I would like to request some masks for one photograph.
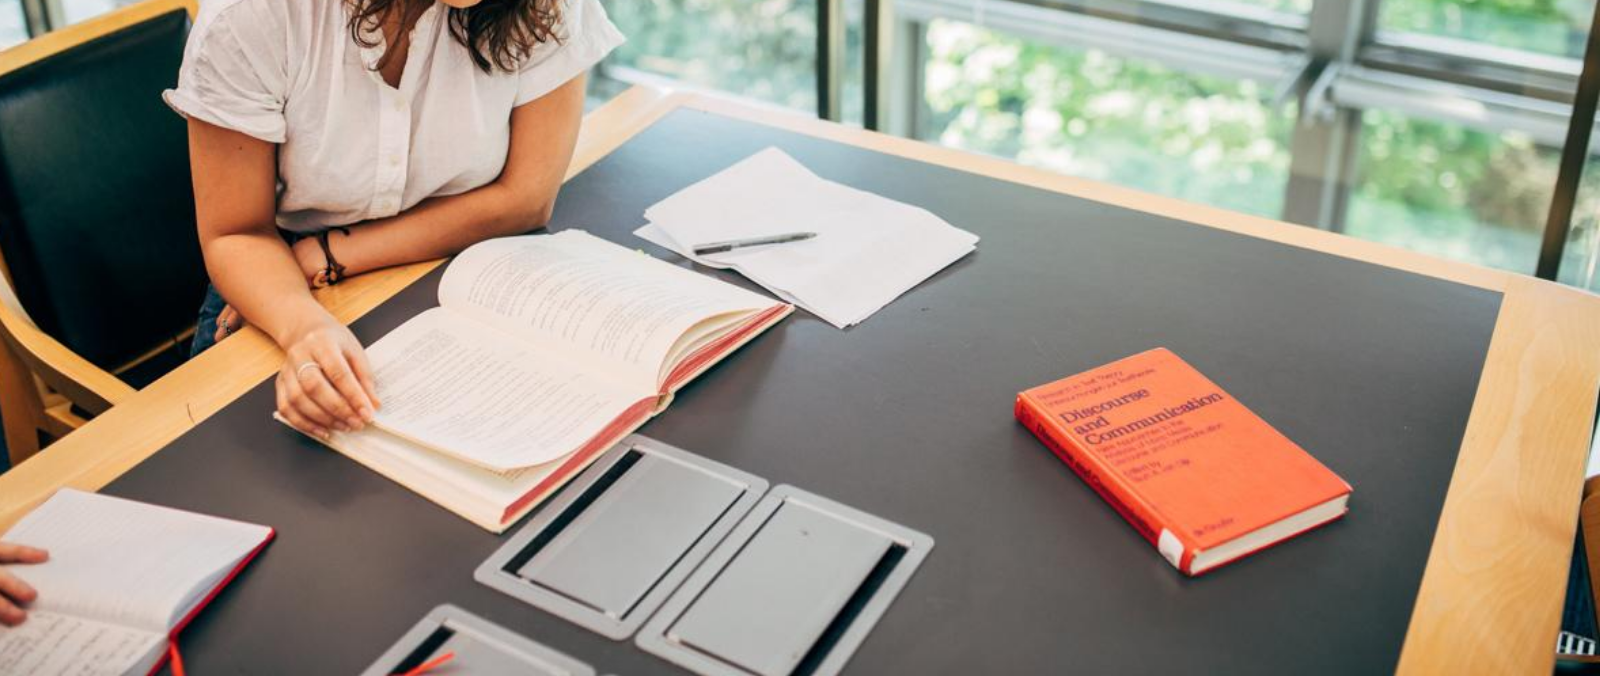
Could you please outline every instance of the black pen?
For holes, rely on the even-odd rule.
[[[807,240],[817,236],[816,232],[797,232],[756,238],[709,243],[693,246],[693,252],[697,255],[720,253],[746,247],[779,244]]]

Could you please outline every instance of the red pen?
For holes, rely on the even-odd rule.
[[[427,661],[404,673],[400,676],[419,676],[428,672],[453,659],[455,655],[453,651],[446,653]]]

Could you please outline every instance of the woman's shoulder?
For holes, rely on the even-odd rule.
[[[199,0],[193,32],[202,36],[221,29],[246,38],[258,36],[285,39],[297,34],[309,33],[317,25],[337,16],[343,9],[342,4],[346,0]]]

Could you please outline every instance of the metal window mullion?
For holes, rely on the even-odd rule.
[[[1554,281],[1558,276],[1566,248],[1585,163],[1589,155],[1590,139],[1595,120],[1597,101],[1600,101],[1600,6],[1593,13],[1567,135],[1562,151],[1559,171],[1552,198],[1535,273],[1537,277]]]
[[[893,56],[895,23],[892,17],[892,0],[865,0],[863,28],[863,91],[864,95],[863,126],[870,130],[882,130],[886,125],[889,88],[883,80],[891,71],[890,60]]]
[[[844,60],[845,32],[845,19],[843,9],[843,0],[817,0],[816,51],[817,112],[820,118],[835,121],[841,120],[842,77],[841,71]]]
[[[923,60],[926,56],[925,44],[927,24],[902,18],[895,18],[893,38],[889,51],[886,90],[883,126],[880,130],[890,134],[912,138],[922,138],[922,127],[929,113],[925,95],[925,69]]]
[[[1222,39],[1251,45],[1284,49],[1303,49],[1306,18],[1296,14],[1245,5],[1229,7],[1226,13],[1210,3],[1180,0],[1164,1],[1142,0],[1008,0],[1013,2],[1061,11],[1089,15],[1166,30],[1170,32]]]
[[[50,4],[55,4],[55,0],[21,0],[21,7],[24,17],[25,27],[30,38],[37,37],[51,30],[52,26]]]
[[[1307,87],[1300,93],[1299,118],[1290,141],[1290,179],[1287,184],[1283,216],[1285,220],[1334,231],[1342,231],[1355,167],[1356,148],[1361,132],[1360,111],[1342,108],[1324,115],[1321,87]],[[1315,0],[1308,22],[1309,54],[1312,71],[1318,79],[1337,76],[1336,70],[1353,61],[1361,46],[1369,40],[1375,25],[1372,15],[1378,2],[1361,0]]]
[[[896,0],[895,12],[898,17],[922,21],[944,18],[979,24],[988,29],[1052,44],[1066,43],[1080,49],[1099,49],[1110,54],[1156,62],[1180,70],[1230,78],[1276,81],[1301,68],[1298,49],[1294,51],[1256,46],[1233,40],[1208,37],[1080,12],[1051,8],[1017,0],[996,0],[984,4],[981,16],[976,16],[969,0]]]
[[[64,4],[64,0],[41,0],[44,7],[44,18],[49,30],[56,30],[64,27],[70,24]]]
[[[1511,131],[1526,135],[1536,144],[1559,149],[1565,141],[1572,112],[1570,103],[1446,83],[1431,79],[1356,66],[1341,68],[1326,100],[1334,107],[1362,109],[1379,109],[1418,118],[1448,123],[1496,135]],[[1568,89],[1568,100],[1576,87],[1576,77],[1573,87]]]

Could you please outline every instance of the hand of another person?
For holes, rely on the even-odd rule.
[[[22,607],[36,600],[38,592],[4,568],[0,568],[0,624],[7,626],[17,626],[26,619],[26,613]],[[49,558],[46,550],[15,544],[0,542],[0,564],[35,564],[44,562]]]
[[[333,430],[356,431],[369,422],[380,404],[365,351],[349,329],[323,312],[320,317],[309,318],[305,326],[291,333],[284,345],[286,360],[276,379],[277,412],[291,424],[306,433],[327,439]]]

